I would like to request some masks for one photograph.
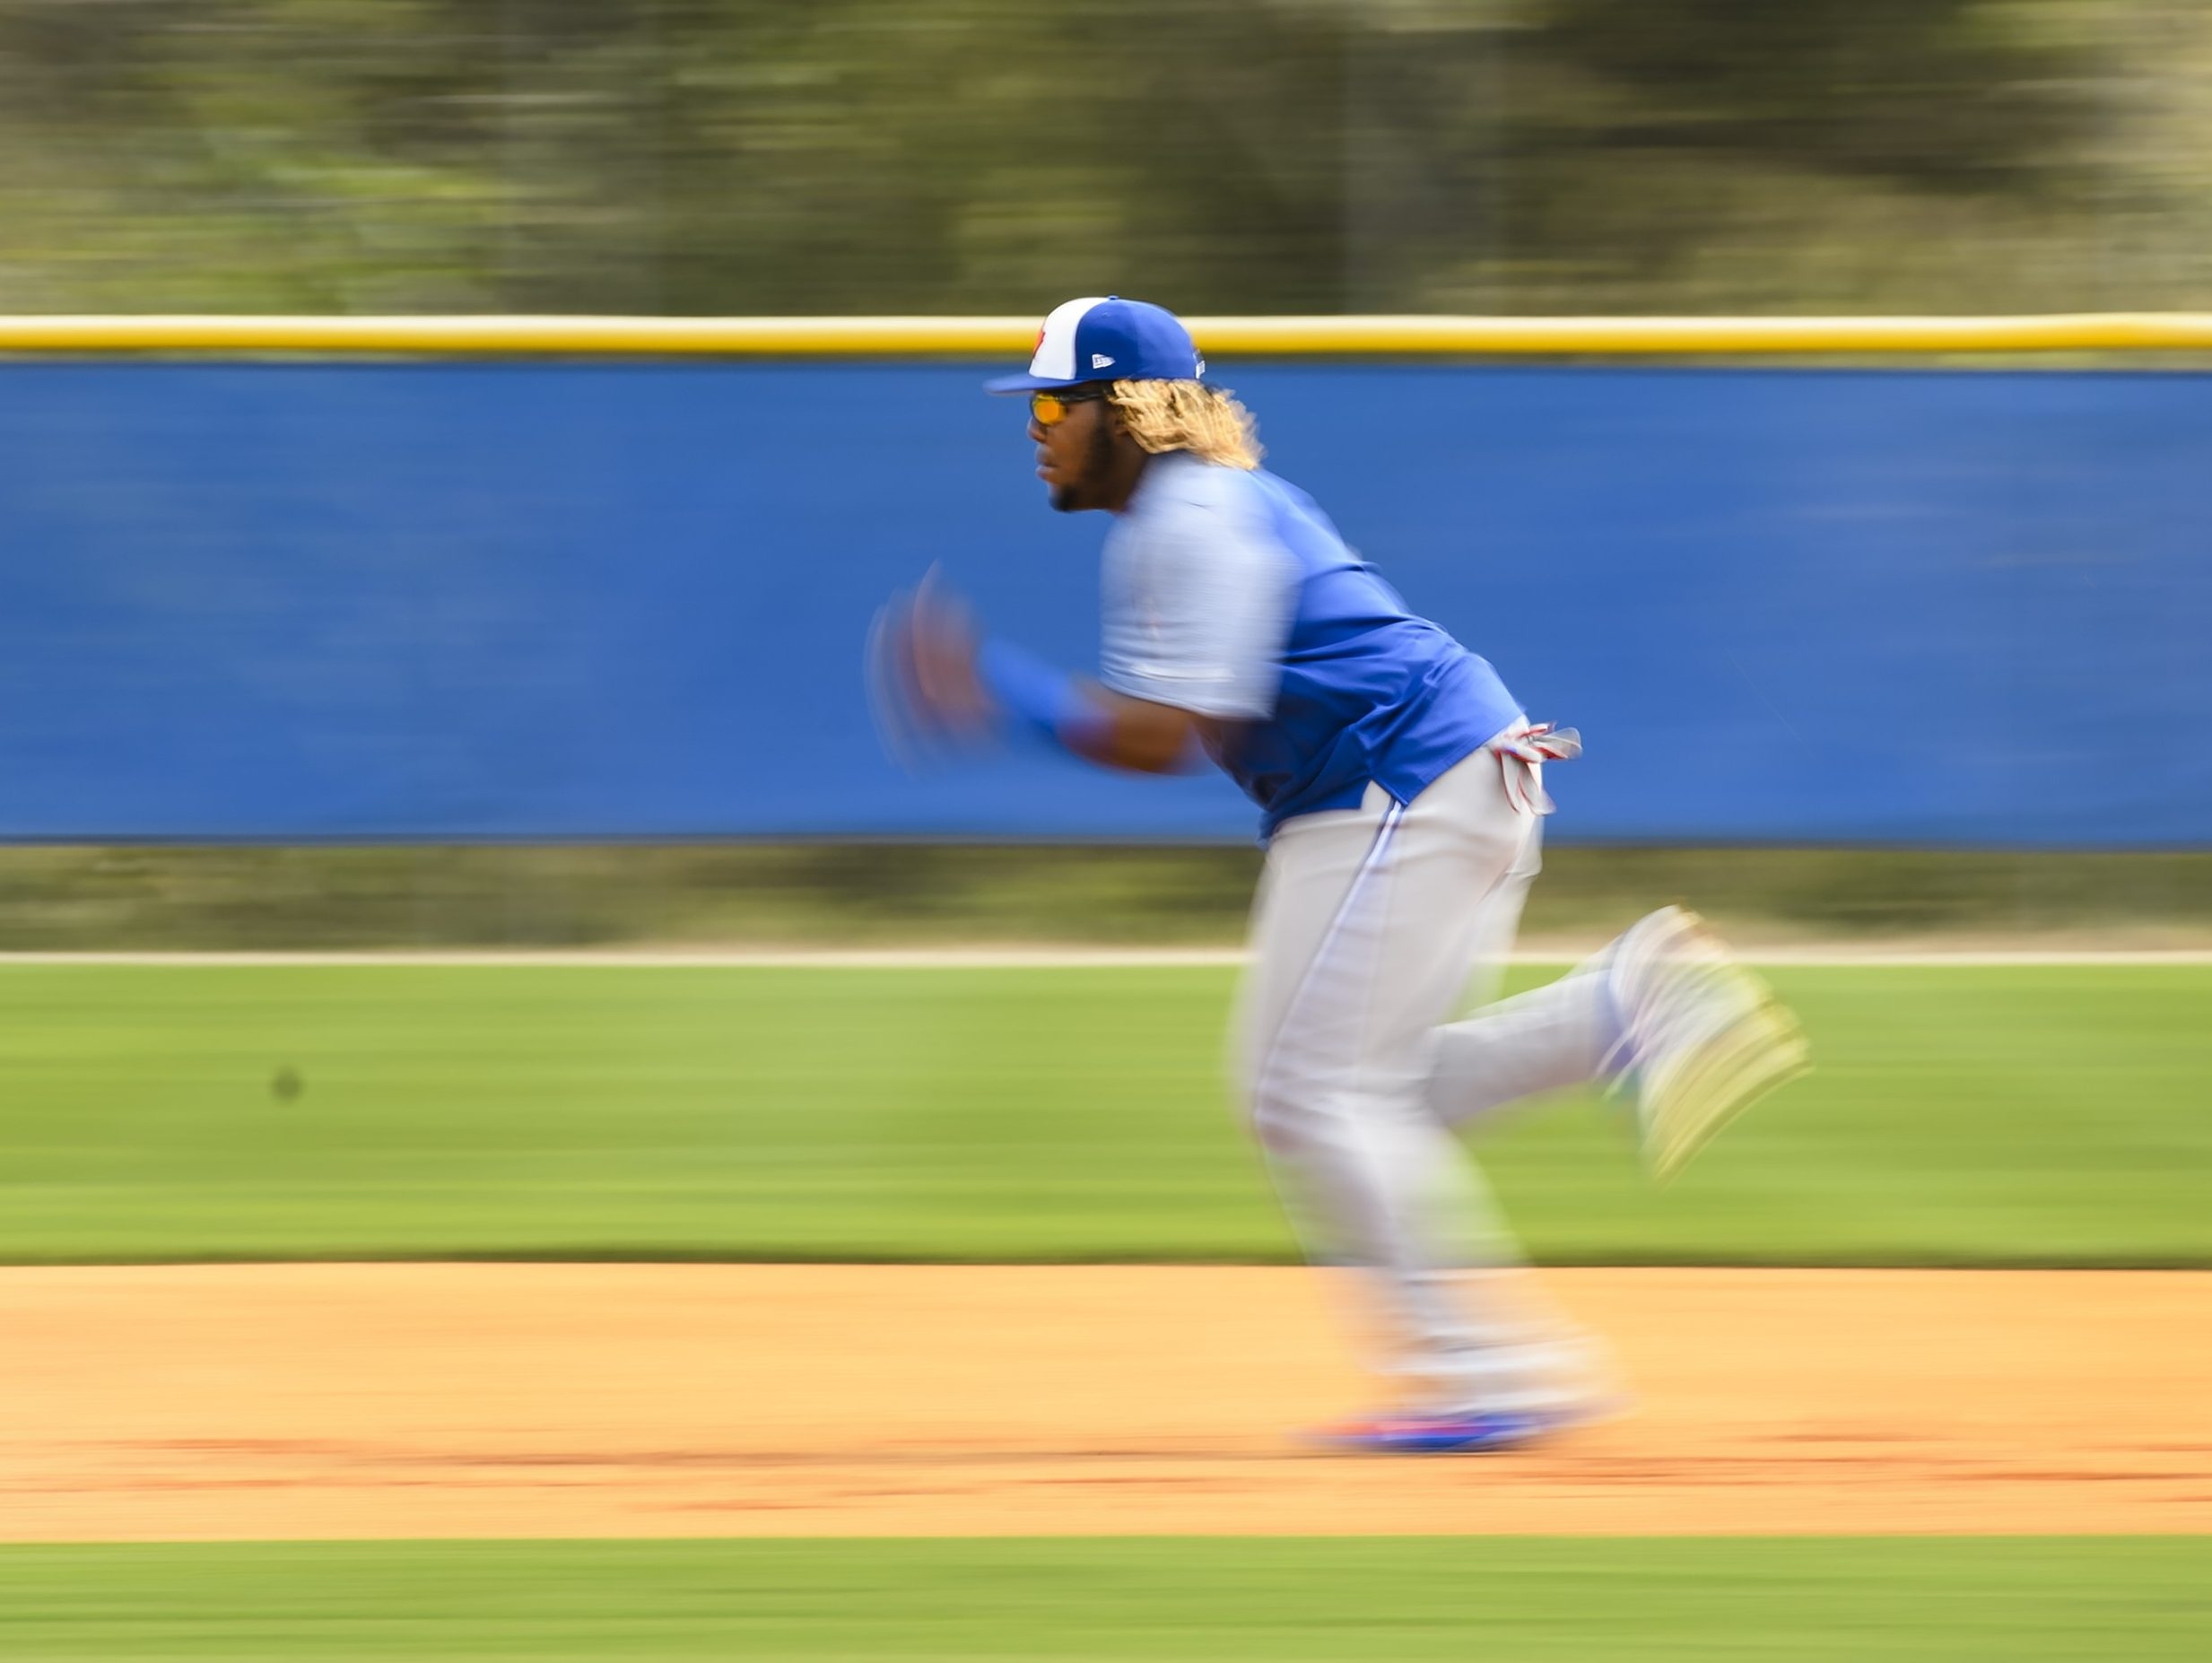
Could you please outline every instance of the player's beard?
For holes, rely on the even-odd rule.
[[[1082,475],[1053,487],[1049,499],[1051,507],[1058,512],[1074,512],[1102,506],[1095,495],[1111,473],[1114,457],[1113,433],[1110,422],[1102,420],[1093,427]]]

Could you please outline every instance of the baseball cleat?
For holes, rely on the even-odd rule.
[[[1547,1423],[1535,1416],[1507,1415],[1396,1415],[1340,1424],[1312,1433],[1312,1441],[1323,1448],[1344,1453],[1388,1454],[1468,1453],[1490,1452],[1520,1447],[1551,1430]]]
[[[1715,1135],[1765,1093],[1809,1071],[1809,1051],[1798,1022],[1757,977],[1736,963],[1695,913],[1670,906],[1639,921],[1616,944],[1607,973],[1624,1031],[1613,1063],[1622,1082],[1633,1081],[1645,1160],[1655,1177],[1668,1179]]]

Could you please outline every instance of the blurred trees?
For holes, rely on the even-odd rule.
[[[2212,16],[2184,0],[0,0],[0,309],[701,312],[1037,311],[1065,294],[1119,288],[1197,311],[1947,310],[2204,304],[2212,231]]]

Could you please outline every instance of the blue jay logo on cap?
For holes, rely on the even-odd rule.
[[[1186,327],[1174,315],[1154,304],[1108,296],[1079,298],[1057,307],[1043,321],[1027,374],[997,379],[987,384],[992,392],[1018,392],[1068,387],[1100,379],[1199,379],[1205,366]]]

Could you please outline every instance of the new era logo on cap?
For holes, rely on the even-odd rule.
[[[1011,392],[1072,386],[1090,379],[1201,379],[1205,367],[1187,329],[1170,311],[1148,303],[1110,296],[1080,298],[1058,306],[1045,319],[1027,375],[1002,378],[988,384],[992,392]]]

